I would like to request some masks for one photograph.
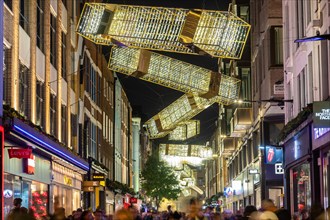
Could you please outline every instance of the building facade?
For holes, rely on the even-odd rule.
[[[122,177],[115,180],[132,187],[132,158],[131,107],[123,89],[116,93],[115,85],[120,86],[119,80],[115,80],[114,75],[107,67],[107,63],[100,47],[78,36],[75,31],[78,15],[81,9],[79,4],[75,1],[8,0],[3,2],[4,36],[3,44],[4,60],[3,76],[4,110],[2,124],[5,130],[4,171],[4,215],[8,214],[14,198],[22,197],[24,207],[35,209],[39,218],[48,213],[53,213],[57,207],[64,207],[68,216],[79,207],[90,207],[94,209],[99,206],[108,213],[114,211],[115,193],[105,186],[105,180],[114,180],[118,171]],[[86,190],[84,181],[94,180],[94,175],[104,176],[101,186]],[[120,173],[115,163],[115,152],[121,152]],[[119,130],[115,130],[115,114],[120,115]],[[116,94],[121,107],[115,112]],[[118,144],[115,140],[116,135],[123,141]],[[33,202],[42,200],[42,205]]]
[[[312,204],[321,204],[325,209],[329,207],[329,179],[330,121],[328,117],[321,118],[320,114],[323,112],[325,117],[330,108],[330,71],[329,67],[330,61],[330,40],[314,41],[309,41],[298,43],[293,42],[297,39],[301,39],[318,35],[329,34],[330,30],[330,2],[325,0],[315,1],[292,1],[284,0],[282,9],[284,29],[283,39],[284,57],[284,67],[285,99],[293,99],[293,103],[287,103],[285,106],[285,122],[286,124],[281,136],[285,154],[285,184],[286,206],[292,214],[299,216],[302,210],[310,211]]]
[[[214,144],[215,159],[208,168],[208,178],[209,197],[216,196],[221,209],[227,208],[235,211],[242,211],[246,205],[252,204],[260,208],[261,200],[267,198],[273,199],[279,207],[283,205],[283,173],[281,169],[277,171],[276,166],[282,167],[282,159],[274,156],[269,158],[271,162],[266,160],[269,151],[281,155],[282,150],[279,146],[277,137],[284,125],[284,104],[278,101],[284,98],[283,85],[283,60],[281,35],[282,37],[282,8],[280,0],[272,1],[252,1],[237,1],[237,14],[251,24],[250,42],[248,44],[241,60],[230,63],[223,62],[221,71],[226,74],[236,76],[242,80],[240,98],[235,104],[220,108],[219,125],[212,140],[212,147]]]

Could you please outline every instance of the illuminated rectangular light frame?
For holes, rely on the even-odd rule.
[[[182,124],[178,125],[174,130],[169,133],[169,135],[168,139],[171,140],[185,140],[194,136],[198,135],[200,132],[200,121],[198,120],[188,120]]]
[[[227,105],[232,103],[239,98],[240,80],[236,78],[213,72],[207,69],[149,51],[131,48],[127,48],[113,47],[111,51],[108,68],[113,71],[139,78],[139,79],[154,83],[189,94],[198,94],[207,98],[217,96],[217,102]]]
[[[195,149],[193,150],[200,152],[200,150],[205,148],[205,145],[196,145],[178,144],[159,144],[160,154],[162,156],[166,155],[170,156],[187,157],[201,157],[200,153],[198,153],[198,155],[190,153],[193,147]]]
[[[206,99],[196,96],[185,94],[172,103],[156,115],[147,121],[144,125],[145,126],[150,138],[153,139],[163,137],[173,130],[177,125],[185,121],[189,120],[204,110],[215,102],[215,98],[210,99]]]
[[[78,23],[77,32],[84,37],[96,43],[105,45],[116,44],[124,45],[129,47],[192,54],[208,54],[214,57],[218,57],[236,59],[240,59],[250,30],[250,25],[237,16],[229,12],[204,10],[192,10],[177,8],[172,8],[141,6],[119,5],[96,3],[86,3]]]
[[[47,149],[53,152],[58,156],[65,159],[75,165],[76,165],[88,172],[89,168],[87,161],[85,164],[81,162],[78,161],[60,150],[59,150],[47,143],[31,134],[20,127],[16,125],[14,125],[14,130],[27,138],[40,145],[46,147],[46,149]]]

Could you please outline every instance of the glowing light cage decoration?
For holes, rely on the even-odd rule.
[[[144,125],[151,139],[159,138],[165,136],[173,130],[174,130],[177,125],[186,121],[189,120],[214,103],[215,103],[215,98],[210,99],[206,99],[196,96],[188,94],[185,94],[172,103],[156,115],[147,121]]]
[[[230,12],[205,10],[194,10],[171,8],[141,6],[119,5],[99,3],[86,3],[80,17],[77,28],[77,32],[84,37],[98,44],[106,45],[115,44],[125,45],[129,47],[193,54],[210,54],[211,56],[218,57],[236,59],[240,59],[250,30],[250,25],[240,18]]]
[[[198,120],[188,120],[182,124],[177,126],[174,130],[169,133],[169,140],[185,140],[194,136],[198,135],[200,132],[200,121]]]
[[[209,151],[210,148],[208,148],[203,145],[194,145],[174,144],[160,144],[159,147],[159,154],[161,159],[165,161],[170,165],[173,167],[182,167],[182,164],[188,163],[189,164],[195,165],[199,165],[201,164],[203,160],[205,160],[209,159],[209,154],[213,155],[212,154],[212,150],[211,149],[211,153],[205,153],[205,151]]]
[[[186,93],[195,94],[205,98],[210,98],[217,96],[216,101],[225,105],[231,104],[232,103],[239,98],[240,80],[236,78],[228,76],[194,65],[178,60],[162,55],[145,50],[140,49],[128,48],[112,47],[108,68],[116,72],[132,76],[143,80],[161,85],[170,88]]]

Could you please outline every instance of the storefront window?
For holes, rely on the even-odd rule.
[[[293,169],[292,168],[293,192],[293,200],[295,216],[299,217],[303,215],[307,212],[309,212],[311,205],[311,195],[310,168],[310,164],[306,163],[303,164]]]
[[[31,188],[32,199],[31,200],[31,206],[30,208],[36,213],[34,214],[37,219],[41,219],[42,216],[46,216],[47,214],[48,193],[48,186],[45,184],[40,183],[38,182],[32,181]]]
[[[22,207],[29,208],[35,212],[35,216],[38,220],[47,215],[48,193],[48,185],[42,183],[24,179],[21,177],[5,173],[4,176],[4,213],[6,217],[13,207],[13,202],[14,198],[22,198]]]

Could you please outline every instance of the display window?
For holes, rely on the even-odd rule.
[[[292,187],[291,200],[295,217],[299,219],[306,218],[310,210],[311,206],[311,185],[310,164],[308,163],[304,163],[292,169],[291,168],[292,181],[291,185]]]
[[[4,175],[4,213],[6,217],[13,207],[13,200],[16,198],[22,198],[22,207],[30,209],[34,211],[34,215],[36,219],[42,219],[42,217],[47,215],[48,209],[47,211],[48,203],[48,185],[40,182],[28,180],[21,177],[6,173]]]
[[[61,207],[65,208],[65,212],[67,216],[73,213],[71,212],[77,209],[81,207],[81,196],[80,191],[74,189],[68,188],[62,186],[58,186],[54,185],[53,188],[53,202],[54,210],[59,207]]]

